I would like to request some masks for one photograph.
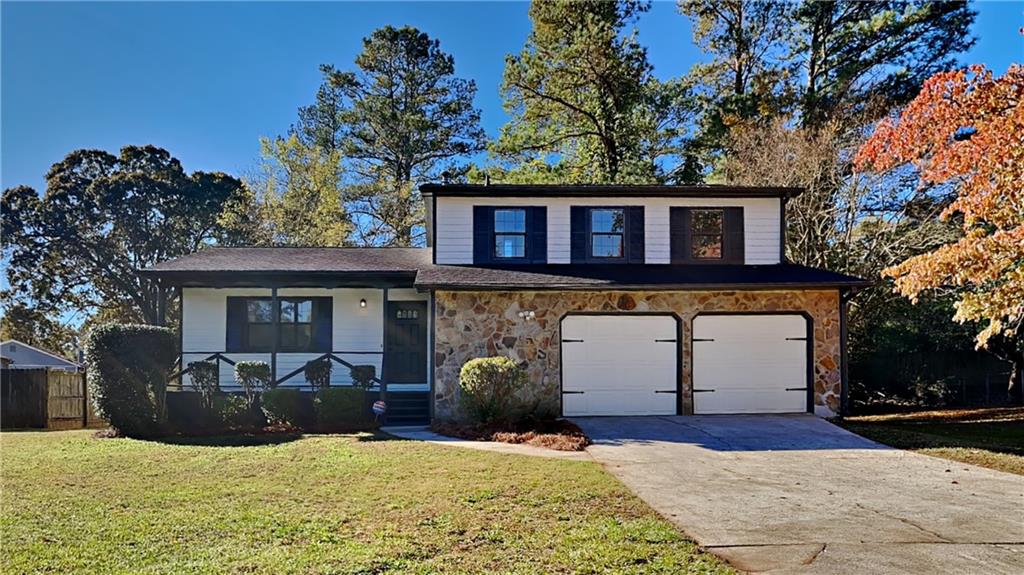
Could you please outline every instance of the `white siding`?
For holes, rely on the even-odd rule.
[[[669,209],[674,206],[695,207],[744,207],[745,264],[779,264],[780,214],[779,198],[634,198],[630,197],[586,198],[524,198],[482,197],[472,198],[438,197],[437,201],[436,260],[438,264],[471,264],[473,259],[473,205],[500,206],[504,205],[547,206],[547,229],[548,263],[557,264],[570,263],[570,207],[576,205],[600,206],[641,205],[645,207],[645,263],[658,264],[670,263],[669,228]]]
[[[383,346],[382,291],[373,289],[329,289],[296,288],[279,290],[279,296],[333,297],[332,340],[332,352],[346,352],[337,355],[355,365],[366,364],[375,365],[379,375]],[[204,359],[214,352],[224,352],[226,343],[227,297],[244,296],[270,296],[270,289],[247,288],[243,289],[184,288],[182,309],[183,319],[183,365]],[[321,353],[278,353],[276,377],[281,377],[300,367]],[[235,361],[263,361],[270,363],[270,353],[229,353],[225,355]],[[348,370],[336,363],[332,372],[332,385],[347,385],[351,383]],[[222,363],[220,378],[222,389],[235,389],[233,367]],[[389,299],[419,299],[427,297],[412,290],[390,290]],[[300,375],[285,383],[284,386],[302,384],[305,379]],[[360,299],[368,300],[365,308],[359,306]],[[183,383],[188,386],[187,375]]]

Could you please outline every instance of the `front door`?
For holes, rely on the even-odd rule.
[[[387,337],[385,352],[386,356],[386,377],[388,383],[427,383],[427,301],[390,301],[388,305],[388,316]]]

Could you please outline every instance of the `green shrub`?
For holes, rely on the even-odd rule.
[[[323,431],[349,431],[369,429],[373,426],[373,420],[366,405],[366,392],[361,389],[350,387],[335,387],[321,390],[317,393],[314,401],[316,410],[316,418],[318,430]]]
[[[315,391],[329,387],[332,371],[332,361],[328,358],[320,358],[306,363],[304,369],[304,374],[305,378],[310,384]]]
[[[309,426],[314,421],[312,395],[304,393],[297,389],[290,389],[278,388],[264,392],[261,398],[262,409],[269,423],[275,425],[285,425],[302,428]]]
[[[211,410],[213,406],[213,398],[219,390],[219,368],[216,363],[207,361],[189,363],[190,387],[200,395],[202,407],[207,410]]]
[[[460,372],[460,398],[465,415],[475,421],[485,423],[497,420],[511,420],[524,416],[527,410],[517,397],[525,386],[527,380],[526,373],[512,359],[505,357],[490,357],[470,360],[463,365]]]
[[[219,394],[214,399],[213,404],[217,422],[227,430],[243,430],[261,426],[262,422],[253,409],[246,396],[233,394]]]
[[[176,357],[176,337],[173,331],[162,327],[139,325],[104,324],[92,330],[86,343],[86,358],[89,365],[88,378],[89,391],[98,413],[122,434],[132,437],[150,437],[162,433],[166,415],[165,403],[167,379]]]
[[[254,407],[260,394],[271,388],[271,378],[270,367],[266,362],[258,361],[240,361],[235,364],[235,380],[242,389],[246,399],[250,408]]]
[[[353,386],[364,390],[373,387],[376,374],[376,370],[374,365],[358,365],[350,367],[350,375]]]

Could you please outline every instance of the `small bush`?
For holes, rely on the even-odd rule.
[[[228,430],[243,430],[261,426],[262,422],[253,409],[247,397],[243,395],[224,394],[214,397],[214,410],[219,424]]]
[[[199,362],[193,362],[189,364],[190,385],[193,390],[200,394],[202,407],[207,410],[211,410],[213,406],[213,398],[219,390],[219,371],[217,363],[206,361]]]
[[[376,370],[374,365],[358,365],[350,367],[350,375],[353,386],[365,390],[373,387],[376,374]]]
[[[280,388],[265,391],[260,399],[263,412],[271,425],[283,425],[291,427],[305,428],[311,424],[314,418],[313,413],[313,405],[311,396],[296,389],[285,389]]]
[[[321,431],[350,431],[368,429],[373,426],[373,420],[366,406],[366,392],[361,389],[350,387],[335,387],[321,390],[316,395],[315,400],[317,428]]]
[[[307,380],[315,391],[329,387],[333,367],[332,362],[329,358],[320,358],[322,359],[313,360],[306,363],[304,369],[304,375]]]
[[[258,361],[240,361],[235,364],[235,377],[236,381],[242,388],[246,399],[250,408],[254,407],[259,396],[263,392],[271,388],[271,378],[270,367],[266,362]]]
[[[165,400],[168,373],[176,357],[176,338],[173,331],[162,327],[139,325],[104,324],[92,330],[86,343],[86,358],[89,365],[88,380],[89,392],[100,416],[107,420],[119,433],[131,437],[150,437],[162,433],[166,417]]]
[[[512,359],[505,357],[491,357],[470,360],[463,365],[460,372],[460,398],[465,413],[473,420],[485,423],[498,420],[511,420],[525,415],[523,406],[516,396],[525,386],[527,380],[525,371],[518,366]]]

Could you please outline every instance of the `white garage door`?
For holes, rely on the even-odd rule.
[[[563,414],[567,416],[608,415],[672,415],[676,413],[677,389],[677,321],[671,316],[601,315],[566,316],[561,325]]]
[[[742,413],[787,413],[807,411],[808,362],[807,353],[807,319],[797,315],[711,315],[695,317],[693,321],[693,387],[694,413],[699,414]]]

